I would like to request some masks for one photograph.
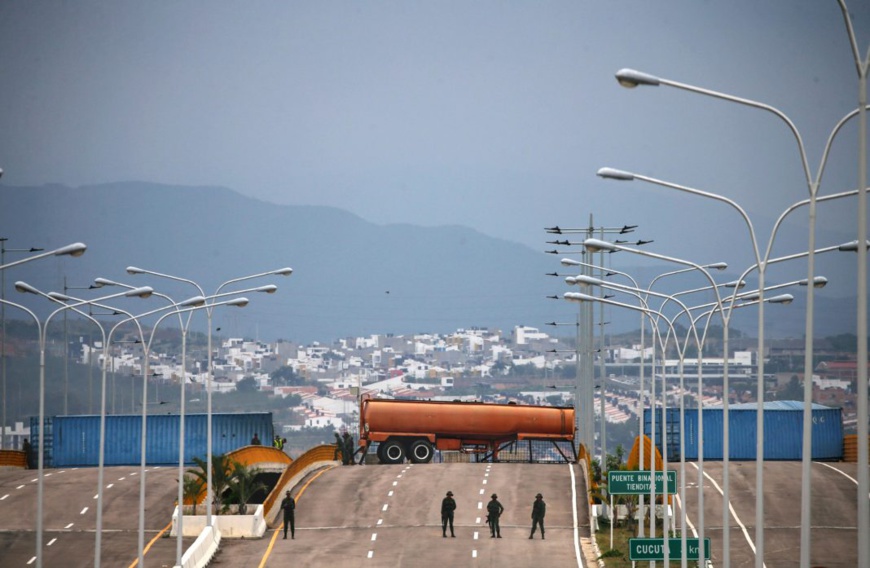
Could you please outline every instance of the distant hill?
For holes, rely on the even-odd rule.
[[[124,268],[129,265],[195,280],[209,293],[226,280],[288,266],[295,270],[291,278],[269,277],[236,284],[234,289],[274,282],[280,289],[275,295],[246,294],[253,301],[247,309],[223,308],[215,312],[214,327],[222,327],[221,335],[282,339],[306,342],[383,333],[399,334],[445,332],[477,326],[499,328],[508,334],[515,325],[528,325],[564,335],[573,335],[573,327],[547,328],[545,321],[574,322],[577,306],[545,297],[569,291],[563,280],[545,273],[573,274],[558,264],[559,256],[544,254],[544,230],[540,251],[459,226],[424,227],[401,224],[375,225],[343,210],[329,207],[277,205],[246,197],[226,188],[166,186],[139,181],[73,188],[57,185],[37,187],[0,186],[0,237],[7,237],[7,250],[39,246],[51,249],[80,240],[88,245],[88,252],[78,259],[46,259],[4,271],[6,298],[47,312],[50,305],[12,291],[12,282],[21,279],[45,290],[62,290],[66,279],[69,294],[92,298],[114,290],[80,291],[98,276],[133,285],[151,285],[178,301],[195,294],[193,287],[151,277],[127,275]],[[854,302],[818,297],[817,335],[854,331]],[[770,308],[768,335],[785,337],[803,335],[803,301],[787,307]],[[609,330],[637,329],[640,316],[622,309],[608,310]],[[734,321],[754,336],[754,309]],[[154,300],[148,303],[117,303],[138,313],[157,307]],[[198,316],[193,327],[203,330],[205,317]],[[22,253],[7,252],[6,262],[20,258]],[[20,314],[9,308],[6,317],[22,319]],[[640,277],[651,269],[636,269]]]

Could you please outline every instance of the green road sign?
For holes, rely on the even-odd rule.
[[[629,543],[629,560],[634,561],[649,561],[664,560],[664,538],[630,538]],[[688,560],[700,560],[700,538],[686,538],[687,552],[686,556]],[[668,538],[669,560],[677,560],[681,558],[681,538]],[[710,538],[705,538],[705,559],[710,560]]]
[[[635,471],[612,471],[608,472],[608,493],[612,495],[637,495],[650,493],[650,471],[646,470],[637,470]],[[677,476],[675,471],[667,471],[667,491],[670,495],[676,493],[676,482]],[[656,485],[655,492],[658,494],[664,494],[664,472],[660,471],[656,471]]]

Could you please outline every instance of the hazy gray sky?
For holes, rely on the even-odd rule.
[[[597,225],[641,224],[637,237],[656,240],[651,250],[704,262],[726,260],[736,267],[751,263],[744,224],[724,205],[638,183],[620,184],[595,177],[602,165],[626,169],[733,197],[750,212],[765,245],[773,218],[808,194],[794,139],[780,121],[763,112],[669,88],[622,89],[612,77],[619,68],[627,67],[765,102],[789,114],[804,136],[813,172],[818,168],[822,147],[835,123],[857,105],[858,79],[840,8],[835,0],[701,0],[349,2],[105,1],[50,2],[37,0],[0,3],[0,164],[6,185],[85,184],[129,180],[224,186],[271,203],[339,206],[375,223],[459,224],[545,250],[543,226],[585,226],[593,213]],[[838,192],[856,187],[856,126],[846,126],[834,146],[820,194]],[[854,235],[855,214],[854,201],[821,207],[819,245]],[[870,45],[870,2],[849,0],[861,53]],[[796,215],[797,228],[775,247],[782,254],[806,250],[804,215]],[[820,270],[842,275],[848,294],[851,257],[820,261]]]

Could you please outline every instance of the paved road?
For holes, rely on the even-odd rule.
[[[480,464],[373,465],[361,467],[338,467],[325,472],[304,489],[298,500],[296,540],[276,539],[265,566],[273,567],[293,565],[307,567],[394,566],[437,567],[450,566],[538,566],[544,558],[550,566],[578,566],[574,545],[571,467],[566,465]],[[258,566],[266,549],[250,542],[226,541],[213,566]],[[536,492],[542,492],[547,503],[546,540],[529,540],[531,506]],[[486,504],[494,491],[505,508],[501,523],[503,539],[491,539],[485,522]],[[440,503],[448,489],[453,491],[457,506],[455,517],[455,538],[443,538],[440,523]],[[580,523],[589,529],[585,509],[581,508]],[[270,531],[265,542],[268,547],[274,533]],[[584,493],[578,493],[578,503],[586,499]]]
[[[564,465],[500,464],[471,464],[376,465],[330,468],[298,486],[297,539],[284,541],[271,529],[263,540],[225,540],[212,566],[246,567],[295,565],[315,567],[446,566],[577,566],[572,501],[572,467]],[[49,470],[45,477],[45,567],[88,567],[93,565],[97,470]],[[813,566],[852,567],[857,564],[856,519],[856,463],[813,463]],[[768,568],[798,564],[800,525],[800,462],[768,462],[765,466],[765,563]],[[0,565],[26,567],[35,555],[36,472],[0,469]],[[138,467],[106,469],[102,565],[128,567],[136,559],[138,518]],[[731,566],[753,566],[755,529],[755,462],[731,462]],[[175,468],[149,469],[146,499],[146,544],[168,524],[177,490]],[[713,566],[722,566],[722,527],[721,462],[705,462],[705,536],[711,538]],[[531,503],[539,490],[547,503],[547,540],[528,540]],[[439,504],[447,490],[453,491],[458,505],[455,518],[456,538],[441,538]],[[485,522],[485,505],[494,491],[506,509],[502,522],[503,539],[490,539]],[[146,556],[145,566],[173,566],[175,558],[175,539],[159,538]],[[698,527],[696,466],[687,463],[687,521]],[[588,534],[584,494],[575,465],[580,536]]]
[[[98,469],[94,468],[46,470],[44,481],[44,544],[43,567],[92,567],[94,563]],[[37,490],[37,472],[28,470],[0,469],[0,565],[7,567],[35,565]],[[104,474],[103,527],[101,560],[103,566],[128,566],[137,559],[138,531],[139,476],[137,467],[107,467]],[[177,493],[177,468],[148,468],[146,476],[145,544],[155,537],[169,522]],[[175,539],[160,539],[146,557],[146,566],[172,566],[176,557]]]
[[[828,568],[854,568],[857,564],[857,463],[812,463],[812,494],[811,565]],[[798,566],[800,562],[801,462],[766,462],[764,469],[764,501],[765,523],[764,529],[765,561],[767,568]],[[729,470],[729,496],[733,510],[729,514],[730,538],[730,563],[732,567],[755,566],[754,544],[756,537],[755,506],[756,462],[731,462]],[[704,533],[711,541],[711,560],[715,566],[722,566],[723,542],[723,462],[704,462]],[[687,520],[697,529],[699,524],[698,503],[698,469],[695,463],[686,463],[687,501]]]

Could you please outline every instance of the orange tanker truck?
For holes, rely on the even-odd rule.
[[[499,451],[516,446],[521,441],[528,441],[529,461],[534,461],[531,451],[532,442],[552,442],[551,455],[561,455],[561,461],[576,461],[576,450],[574,446],[574,408],[561,407],[450,401],[396,400],[365,397],[361,400],[360,415],[360,444],[366,453],[376,443],[379,462],[389,464],[402,463],[406,458],[415,463],[425,463],[432,460],[435,449],[460,451],[467,453],[487,454],[494,460],[498,460]],[[566,456],[565,448],[569,445],[570,449]]]

